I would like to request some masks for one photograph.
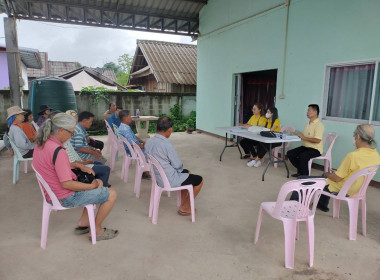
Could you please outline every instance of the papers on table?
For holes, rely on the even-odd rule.
[[[300,138],[296,135],[292,135],[288,134],[280,133],[275,132],[277,138],[282,139],[298,139]]]
[[[237,133],[241,132],[245,132],[248,130],[243,127],[237,126],[236,126],[234,127],[233,127],[227,130],[230,132],[237,132]]]

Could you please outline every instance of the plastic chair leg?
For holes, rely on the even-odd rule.
[[[50,214],[51,213],[51,209],[50,204],[49,206],[47,202],[44,202],[43,208],[42,219],[41,239],[41,248],[45,249],[46,247],[48,230]]]
[[[84,206],[86,207],[88,214],[89,221],[90,225],[91,234],[92,242],[93,245],[96,244],[96,230],[95,221],[94,210],[94,206],[92,205],[88,205]]]
[[[154,196],[153,209],[153,213],[152,222],[153,224],[157,224],[158,216],[158,214],[160,199],[162,191],[156,188],[155,191]]]
[[[260,231],[262,220],[263,215],[264,211],[261,205],[260,208],[257,222],[255,234],[254,244],[256,244],[258,241]]]
[[[359,201],[357,200],[348,200],[349,212],[350,223],[349,224],[349,239],[352,240],[356,240],[357,234],[357,227],[358,213]]]
[[[135,182],[134,187],[134,191],[136,195],[137,198],[141,197],[140,196],[140,191],[142,176],[142,170],[136,165]]]
[[[181,190],[178,190],[177,193],[177,207],[180,207],[182,201],[181,200]],[[169,191],[168,193],[170,193]]]
[[[361,201],[362,206],[361,210],[362,214],[362,230],[363,236],[366,236],[366,198],[363,198]]]
[[[26,175],[28,172],[28,161],[24,161],[24,171]]]
[[[311,217],[310,216],[306,222],[307,233],[308,237],[309,249],[309,264],[311,268],[313,266],[314,256],[314,219]]]
[[[149,213],[149,217],[152,218],[153,212],[154,199],[155,187],[152,181],[151,194],[150,198]]]
[[[336,199],[333,199],[333,218],[339,218],[340,206],[340,200]]]
[[[299,222],[297,222],[296,225],[296,234],[295,239],[298,240],[299,240]]]
[[[309,176],[311,176],[311,169],[313,158],[311,158],[308,163]]]
[[[195,222],[195,213],[194,198],[193,187],[192,187],[188,189],[190,201],[191,210],[192,222]]]
[[[16,157],[17,156],[14,156],[14,160],[13,173],[13,185],[14,183],[15,185],[18,180],[18,176],[19,170],[18,171],[19,162]]]
[[[294,259],[295,243],[296,227],[296,223],[298,223],[294,220],[283,220],[284,231],[285,239],[285,267],[288,268],[293,269],[294,267]]]
[[[115,160],[116,152],[115,148],[116,149],[115,147],[111,147],[111,158],[110,167],[111,171],[113,171],[115,166]]]

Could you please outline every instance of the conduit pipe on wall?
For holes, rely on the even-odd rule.
[[[282,75],[281,92],[278,98],[283,99],[285,98],[284,91],[285,74],[286,64],[286,57],[287,47],[288,29],[289,13],[290,1],[292,0],[285,0],[286,12],[286,16],[285,31],[284,40],[283,59]]]

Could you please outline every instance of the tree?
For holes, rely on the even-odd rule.
[[[128,54],[124,54],[120,56],[119,55],[118,61],[118,65],[123,73],[130,74],[131,68],[133,61],[133,57],[132,57]]]
[[[114,72],[116,76],[121,72],[121,69],[119,65],[117,65],[113,62],[106,62],[108,63],[104,64],[102,68],[108,69],[112,69]]]

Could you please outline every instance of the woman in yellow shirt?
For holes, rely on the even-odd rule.
[[[251,153],[253,158],[252,160],[247,163],[248,168],[249,167],[258,167],[262,165],[262,159],[265,155],[266,153],[269,149],[269,144],[264,143],[260,143],[256,141],[256,146],[257,152],[253,149]],[[266,127],[267,128],[274,132],[280,132],[280,121],[278,117],[278,111],[276,107],[272,107],[267,110],[267,112],[265,116],[267,120]],[[276,147],[281,145],[283,143],[272,143],[272,148]]]
[[[335,194],[339,193],[345,182],[356,172],[373,165],[380,165],[380,156],[376,150],[375,132],[374,128],[368,124],[361,124],[363,125],[358,125],[353,134],[353,144],[357,149],[347,154],[343,160],[337,171],[332,171],[323,174],[327,179],[327,185],[324,189],[324,191]],[[325,212],[329,211],[328,205],[330,197],[323,195],[321,195],[317,208]],[[360,189],[363,179],[364,178],[360,178],[354,182],[346,194],[350,196],[356,194]]]
[[[252,106],[253,115],[246,124],[239,123],[238,125],[243,127],[248,128],[252,126],[265,126],[267,121],[264,115],[264,107],[261,103],[257,103]],[[256,152],[254,148],[255,143],[257,145],[256,141],[249,139],[244,138],[240,141],[240,145],[243,149],[245,153],[244,157],[242,158],[246,159],[251,157],[252,152]]]

